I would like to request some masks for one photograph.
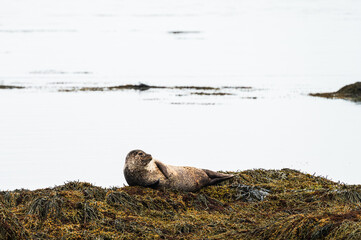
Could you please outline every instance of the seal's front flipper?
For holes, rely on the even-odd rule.
[[[210,179],[210,181],[208,185],[213,185],[226,180],[234,177],[234,175],[221,173],[212,171],[207,169],[202,169],[208,176]]]
[[[155,162],[157,166],[159,169],[167,179],[171,176],[170,175],[167,169],[167,166],[161,162],[156,160],[155,161]]]
[[[160,180],[159,179],[157,180],[153,183],[147,185],[144,187],[155,188],[159,185]]]

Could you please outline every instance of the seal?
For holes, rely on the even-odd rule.
[[[201,169],[193,167],[167,165],[155,159],[150,155],[141,150],[134,150],[129,152],[126,158],[124,168],[124,175],[129,186],[138,186],[149,187],[158,189],[163,188],[175,189],[176,190],[193,192],[197,191],[204,187],[216,184],[223,181],[234,177],[233,175],[220,173],[205,169]]]

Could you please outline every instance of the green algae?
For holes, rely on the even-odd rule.
[[[204,188],[195,193],[177,191],[164,189],[158,190],[140,187],[103,188],[82,182],[69,182],[60,186],[32,191],[20,190],[0,192],[0,239],[228,239],[359,239],[361,235],[361,186],[336,183],[325,178],[303,173],[292,169],[272,170],[257,169],[238,172],[229,172],[236,176],[232,179],[216,185]],[[264,193],[261,198],[251,193]]]

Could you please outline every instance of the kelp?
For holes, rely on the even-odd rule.
[[[157,190],[141,187],[102,188],[88,183],[75,181],[59,186],[31,191],[25,189],[0,192],[0,239],[228,239],[361,239],[361,186],[340,184],[319,176],[307,174],[292,169],[272,170],[256,169],[229,173],[235,174],[234,178],[213,186],[206,187],[195,193],[163,189]]]
[[[7,209],[1,202],[0,204],[0,239],[8,240],[27,239],[29,236],[28,232],[26,231],[21,223],[16,216],[16,214],[12,213],[10,209]]]

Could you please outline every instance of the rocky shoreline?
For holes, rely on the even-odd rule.
[[[196,193],[180,192],[169,190],[156,190],[141,187],[103,188],[82,182],[69,182],[60,186],[32,191],[26,190],[4,191],[0,192],[0,239],[228,239],[361,239],[361,233],[361,186],[347,185],[334,182],[324,178],[289,169],[275,170],[257,169],[231,173],[236,177],[219,185],[207,187]]]
[[[335,92],[323,93],[314,93],[308,94],[311,96],[321,97],[335,99],[342,99],[349,100],[357,102],[360,102],[361,100],[361,82],[356,82],[356,83],[344,86],[342,88]]]

